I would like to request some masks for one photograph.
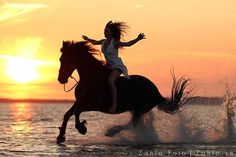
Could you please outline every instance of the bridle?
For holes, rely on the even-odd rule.
[[[69,92],[75,88],[78,84],[79,82],[72,76],[68,76],[71,78],[76,82],[69,90],[66,90],[66,83],[64,84],[64,88],[63,88],[65,92]]]
[[[69,92],[75,88],[78,84],[79,83],[72,75],[72,74],[68,77],[71,78],[75,81],[75,83],[70,89],[66,90],[66,83],[64,83],[64,88],[63,88],[65,92]],[[74,53],[71,54],[73,54],[72,57],[70,64],[69,69],[72,69],[73,65],[73,62],[77,63],[76,60],[77,62],[77,57],[74,57]]]

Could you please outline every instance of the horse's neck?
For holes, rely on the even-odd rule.
[[[102,84],[104,81],[104,80],[106,81],[109,74],[109,70],[104,66],[103,67],[102,63],[92,56],[93,55],[88,53],[90,52],[86,53],[85,53],[86,55],[82,58],[84,59],[79,62],[80,63],[77,68],[77,71],[80,77],[80,80],[86,84],[86,85],[90,87],[91,86],[101,86],[98,84]]]
[[[87,67],[78,67],[77,70],[78,74],[80,77],[80,79],[81,83],[87,86],[100,86],[101,84],[102,83],[107,80],[107,79],[109,72],[105,67],[99,68],[95,66],[87,65],[85,66]]]

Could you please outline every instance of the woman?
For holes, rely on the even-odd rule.
[[[91,39],[86,36],[82,36],[83,39],[90,42],[95,45],[101,45],[101,49],[105,57],[106,61],[106,65],[111,71],[111,72],[108,78],[108,83],[109,85],[112,98],[112,105],[108,112],[113,114],[116,110],[117,106],[117,91],[114,81],[122,74],[123,74],[128,78],[129,78],[128,73],[128,71],[126,67],[123,63],[121,59],[118,55],[118,51],[120,48],[132,46],[140,40],[145,39],[145,37],[144,33],[140,33],[136,38],[130,41],[126,42],[121,42],[121,38],[124,34],[126,32],[127,26],[124,22],[115,22],[109,21],[106,25],[104,31],[105,39],[97,40]]]

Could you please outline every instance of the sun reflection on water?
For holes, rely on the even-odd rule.
[[[14,134],[17,135],[23,134],[29,132],[31,129],[32,131],[32,126],[30,126],[30,123],[32,115],[32,104],[28,103],[16,103],[12,105],[11,109],[14,120],[13,124],[11,125],[11,129]]]

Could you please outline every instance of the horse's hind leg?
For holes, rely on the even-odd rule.
[[[69,110],[65,113],[61,127],[59,127],[60,132],[57,138],[57,142],[58,144],[64,142],[65,140],[65,136],[67,124],[70,118],[74,113],[76,102],[75,102]]]
[[[108,129],[106,133],[105,134],[106,136],[111,137],[112,137],[119,133],[123,130],[128,128],[129,125],[127,124],[128,125],[124,125],[114,126]]]
[[[143,114],[135,112],[134,112],[132,117],[131,122],[134,128],[137,127],[137,126],[142,119],[141,119],[143,115]]]
[[[129,129],[132,123],[132,118],[129,123],[128,121],[128,123],[124,125],[120,125],[114,126],[110,128],[106,131],[105,135],[109,137],[112,137],[119,133],[123,130],[125,130]]]

